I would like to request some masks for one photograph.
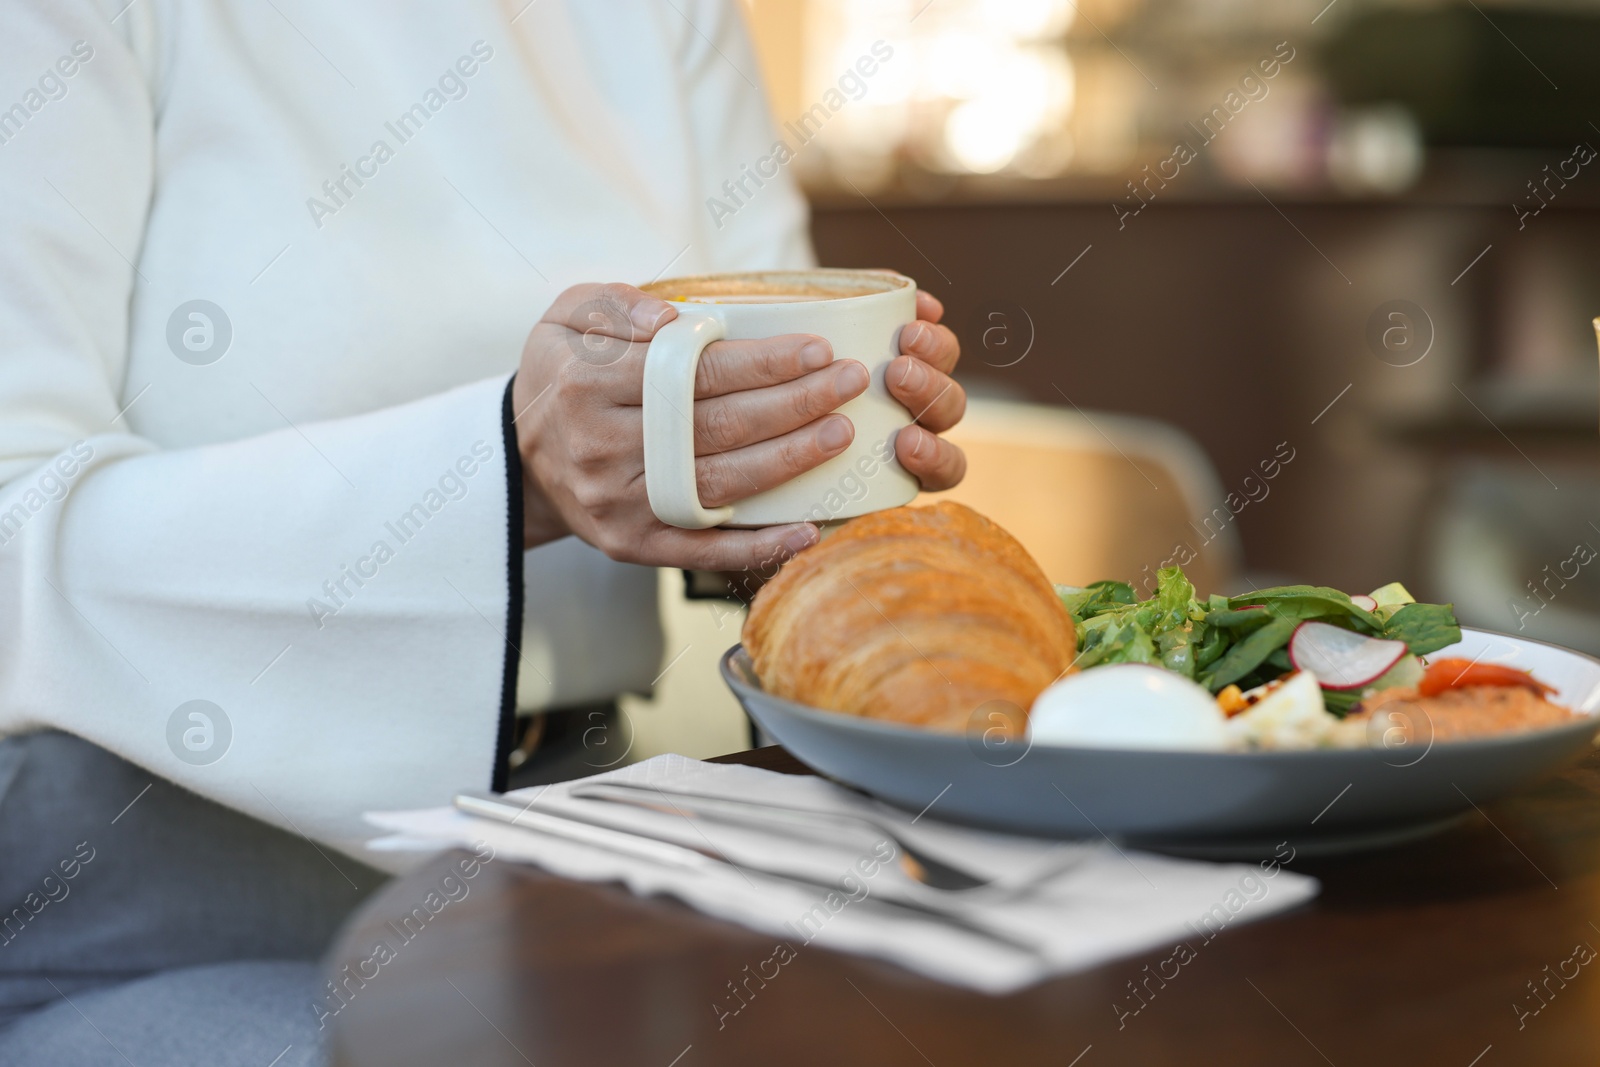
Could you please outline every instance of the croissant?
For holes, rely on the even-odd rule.
[[[1014,538],[991,521],[959,503],[943,502],[927,507],[901,507],[853,519],[785,565],[755,598],[741,636],[765,691],[814,707],[952,732],[1000,728],[1011,734],[1021,732],[1034,697],[1071,667],[1077,648],[1072,620],[1042,570]]]

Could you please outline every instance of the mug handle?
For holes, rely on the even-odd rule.
[[[725,337],[725,325],[714,310],[677,306],[678,317],[658,330],[647,349],[644,370],[642,415],[647,497],[655,516],[665,524],[688,529],[706,529],[729,521],[734,514],[731,506],[709,509],[700,505],[697,488],[693,418],[694,388],[698,365],[705,346]]]

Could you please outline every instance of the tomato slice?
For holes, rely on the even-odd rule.
[[[1420,696],[1435,696],[1451,688],[1474,686],[1519,686],[1529,688],[1543,695],[1555,693],[1554,688],[1538,681],[1525,671],[1499,665],[1479,663],[1461,658],[1445,658],[1430,663],[1418,688]]]

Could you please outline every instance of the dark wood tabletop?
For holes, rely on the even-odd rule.
[[[1168,983],[1145,982],[1137,1002],[1129,989],[1173,956],[1171,947],[1120,960],[1001,998],[953,988],[879,962],[805,947],[737,1013],[719,1017],[729,986],[772,954],[774,938],[701,915],[670,899],[640,899],[619,886],[586,884],[491,860],[461,879],[468,853],[452,853],[389,885],[348,925],[331,959],[344,1001],[329,1000],[336,1061],[342,1067],[473,1065],[700,1067],[708,1065],[1054,1065],[1445,1065],[1449,1067],[1600,1064],[1600,906],[1600,752],[1519,796],[1487,806],[1440,835],[1381,850],[1291,864],[1323,881],[1322,895],[1305,908],[1226,931],[1199,948]],[[779,748],[722,758],[791,773],[809,773]],[[445,884],[453,899],[433,898],[437,913],[399,926]],[[378,941],[398,947],[374,960]]]

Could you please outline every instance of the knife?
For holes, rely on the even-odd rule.
[[[669,843],[615,828],[599,821],[564,812],[556,813],[547,809],[533,810],[533,800],[524,803],[491,792],[469,791],[455,795],[453,806],[466,813],[583,844],[601,847],[617,853],[682,869],[705,870],[717,863],[732,863],[714,849]]]
[[[751,874],[779,882],[839,893],[838,884],[789,873],[770,871],[738,864],[716,849],[667,842],[631,831],[621,830],[577,814],[546,809],[533,810],[534,799],[523,803],[499,794],[471,791],[455,795],[454,806],[463,812],[619,854],[683,869],[705,871],[722,864],[738,871],[748,880]],[[932,918],[1036,958],[1043,957],[1037,946],[998,932],[958,914],[912,900],[873,895],[866,898],[881,905]]]

